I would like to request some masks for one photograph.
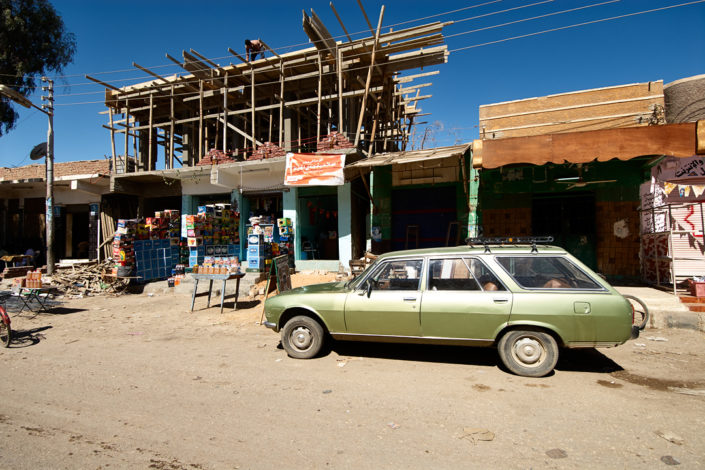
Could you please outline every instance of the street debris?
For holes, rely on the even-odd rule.
[[[554,448],[547,451],[546,450],[546,455],[554,459],[559,459],[566,458],[568,455],[566,451],[562,449],[558,448]]]
[[[400,428],[400,425],[394,422],[389,422],[388,421],[387,426],[394,430]]]
[[[680,465],[680,461],[669,455],[665,455],[660,458],[660,459],[664,464],[669,465]]]
[[[324,394],[328,394],[332,393],[332,390],[330,389],[325,389],[327,390],[323,390],[322,393]]]
[[[668,441],[677,445],[683,445],[684,443],[684,439],[677,435],[669,431],[662,431],[658,430],[660,431],[655,431],[655,434],[660,437]]]
[[[463,435],[460,436],[460,439],[465,439],[469,441],[475,445],[478,441],[493,441],[495,437],[494,433],[486,429],[479,428],[475,428],[463,427]]]
[[[112,295],[118,295],[123,294],[129,283],[129,279],[124,279],[110,276],[113,264],[109,260],[101,263],[93,262],[94,263],[74,264],[69,268],[57,269],[51,277],[53,286],[54,285],[67,296],[91,296],[111,294]]]
[[[663,342],[667,342],[668,340],[667,338],[661,337],[648,336],[644,338],[651,341]]]

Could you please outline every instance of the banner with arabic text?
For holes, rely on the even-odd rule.
[[[285,171],[284,184],[288,186],[336,186],[344,184],[344,176],[343,169],[345,162],[345,155],[339,155],[329,154],[325,155],[315,154],[299,154],[289,152],[286,156],[286,166]]]

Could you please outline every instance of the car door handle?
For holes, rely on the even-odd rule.
[[[493,299],[494,303],[508,303],[509,301],[509,299],[505,297],[496,297],[494,298]]]
[[[403,297],[403,300],[406,301],[416,301],[416,297]]]

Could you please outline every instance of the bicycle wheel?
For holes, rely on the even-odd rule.
[[[649,319],[649,313],[648,309],[646,305],[642,300],[635,296],[631,295],[622,295],[629,301],[632,306],[633,312],[633,325],[638,327],[641,331],[644,329]]]

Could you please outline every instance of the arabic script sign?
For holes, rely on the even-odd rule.
[[[343,169],[345,162],[345,155],[327,155],[287,153],[284,184],[288,186],[336,186],[344,184],[344,178]]]

